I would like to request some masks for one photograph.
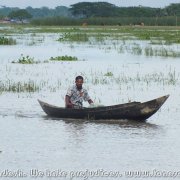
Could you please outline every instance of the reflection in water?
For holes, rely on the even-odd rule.
[[[77,137],[80,131],[82,134],[85,133],[84,130],[88,125],[91,126],[99,126],[111,128],[116,128],[129,130],[136,129],[152,130],[154,131],[162,129],[160,127],[160,126],[151,123],[147,121],[127,120],[122,120],[124,119],[118,120],[94,120],[74,119],[70,119],[66,118],[62,119],[63,118],[50,117],[46,115],[42,115],[42,113],[41,112],[33,111],[27,113],[23,111],[20,111],[12,112],[12,114],[8,113],[10,112],[5,111],[5,112],[0,114],[3,116],[11,116],[9,115],[14,116],[17,118],[24,118],[41,119],[49,121],[52,125],[54,120],[56,123],[61,122],[63,122],[68,125],[67,128],[71,128],[70,132],[73,132],[76,137],[77,134]]]
[[[62,125],[63,122],[65,128],[65,132],[69,134],[68,136],[72,137],[77,143],[78,144],[83,142],[81,141],[86,141],[86,137],[85,137],[87,133],[94,133],[97,131],[102,131],[102,133],[115,133],[127,136],[137,136],[142,135],[148,137],[157,135],[163,133],[162,128],[161,126],[145,121],[144,122],[140,121],[126,120],[93,120],[73,119],[65,119],[60,118],[50,117],[46,115],[42,115],[42,113],[34,112],[25,113],[21,111],[17,111],[15,114],[15,118],[36,119],[40,120],[45,120],[49,124],[52,126],[57,126],[57,124]]]
[[[146,121],[127,120],[122,120],[124,119],[118,120],[92,120],[76,119],[65,119],[46,116],[43,117],[45,118],[43,119],[48,120],[63,121],[68,124],[74,124],[75,126],[85,124],[96,124],[113,125],[118,125],[119,127],[126,128],[147,128],[158,129],[159,127],[158,125],[150,123]]]
[[[130,120],[102,120],[90,120],[72,119],[68,119],[54,118],[46,116],[44,116],[43,119],[46,120],[58,123],[59,122],[65,122],[66,132],[71,133],[72,138],[76,141],[85,141],[86,137],[85,137],[88,133],[92,133],[93,134],[99,132],[103,134],[113,134],[114,138],[118,138],[120,136],[124,136],[128,139],[132,137],[137,137],[137,138],[142,136],[147,138],[152,137],[158,136],[160,134],[164,133],[163,128],[158,125],[147,122],[142,122]]]

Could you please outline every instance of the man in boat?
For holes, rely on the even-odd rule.
[[[81,76],[77,76],[75,79],[75,85],[69,88],[65,97],[65,104],[66,108],[83,108],[83,100],[86,101],[88,101],[89,104],[92,104],[93,102],[90,97],[87,91],[87,90],[82,87],[83,83],[83,77]]]

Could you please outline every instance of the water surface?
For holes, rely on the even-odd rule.
[[[179,152],[180,146],[178,139],[180,135],[180,124],[179,120],[180,114],[179,88],[180,84],[179,79],[180,71],[179,58],[149,57],[134,55],[130,53],[120,53],[113,49],[108,49],[106,45],[102,46],[85,44],[67,43],[60,43],[56,41],[60,34],[45,34],[36,35],[32,40],[32,34],[25,34],[21,36],[15,34],[18,44],[14,46],[0,46],[0,74],[1,72],[0,83],[8,87],[8,84],[18,83],[22,84],[31,81],[40,87],[39,91],[31,92],[14,92],[3,91],[0,95],[0,158],[1,162],[0,169],[0,175],[2,176],[5,170],[16,172],[20,171],[25,174],[23,179],[33,179],[33,171],[38,179],[48,179],[51,173],[58,176],[58,172],[63,171],[67,176],[51,177],[53,179],[129,179],[128,172],[148,172],[152,174],[155,171],[157,176],[163,172],[179,172],[180,158]],[[171,94],[169,98],[158,112],[143,123],[133,121],[121,120],[117,123],[111,122],[101,122],[101,123],[82,120],[70,120],[47,117],[36,100],[40,99],[59,106],[64,106],[64,96],[68,87],[74,83],[75,76],[80,74],[85,77],[85,82],[84,86],[88,89],[90,95],[97,104],[109,105],[128,102],[129,100],[134,101],[147,101],[167,94]],[[19,58],[21,54],[28,55],[38,60],[42,61],[42,63],[32,65],[12,64],[11,61]],[[44,63],[43,61],[59,55],[67,55],[76,56],[82,61],[74,62],[54,62]],[[113,177],[108,174],[109,177],[104,177],[104,172],[119,172],[119,177]],[[99,176],[92,178],[90,175],[86,176],[90,171],[99,173]],[[113,76],[104,76],[108,72],[112,72]],[[9,177],[1,177],[3,179],[9,179]],[[157,179],[164,179],[162,176]],[[84,106],[89,106],[86,102]],[[153,180],[158,177],[152,177]]]

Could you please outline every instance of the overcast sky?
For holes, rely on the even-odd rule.
[[[111,3],[121,7],[134,6],[140,6],[138,5],[153,7],[164,7],[172,3],[180,3],[180,0],[0,0],[0,6],[17,7],[24,8],[29,6],[34,7],[41,7],[46,6],[50,8],[53,8],[57,6],[65,6],[69,7],[69,6],[78,2],[95,2],[102,1]]]

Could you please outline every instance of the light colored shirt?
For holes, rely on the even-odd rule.
[[[73,86],[68,89],[68,90],[66,95],[70,97],[70,99],[71,103],[77,106],[78,106],[82,107],[83,105],[83,100],[86,101],[90,100],[91,99],[86,89],[83,88],[80,90],[77,89],[76,85]]]

